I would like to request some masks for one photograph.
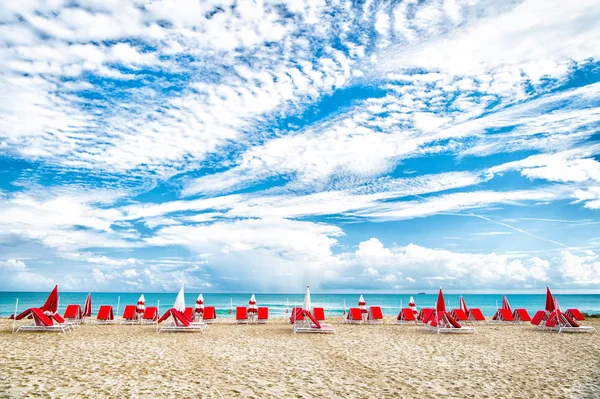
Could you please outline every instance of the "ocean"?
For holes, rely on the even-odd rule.
[[[407,307],[410,296],[414,297],[417,307],[435,307],[438,294],[416,294],[375,294],[363,295],[368,305],[376,305],[381,307],[385,316],[396,316],[401,306]],[[0,317],[9,317],[15,311],[15,300],[19,298],[18,311],[41,306],[45,301],[49,293],[33,292],[0,292]],[[302,305],[304,293],[297,294],[256,294],[257,306],[269,306],[269,317],[281,317],[286,315],[286,310],[290,307]],[[344,299],[347,307],[357,307],[359,294],[311,294],[313,307],[324,307],[326,315],[339,316],[344,313]],[[591,314],[600,313],[600,294],[554,294],[563,310],[574,307]],[[251,294],[209,294],[203,294],[206,306],[216,306],[218,318],[234,317],[228,314],[231,301],[234,307],[247,305]],[[121,316],[124,305],[137,303],[140,293],[92,293],[93,313],[95,315],[100,305],[112,305],[117,315]],[[468,307],[479,307],[486,316],[492,316],[495,312],[497,304],[501,304],[502,295],[496,294],[463,294]],[[514,294],[507,296],[512,308],[525,308],[531,313],[544,308],[545,302],[545,294]],[[159,306],[161,312],[173,306],[177,293],[144,293],[147,306]],[[68,304],[79,304],[83,307],[87,293],[61,292],[59,296],[59,313],[63,313]],[[448,309],[459,308],[459,295],[444,294]],[[186,292],[186,306],[193,307],[198,293]]]

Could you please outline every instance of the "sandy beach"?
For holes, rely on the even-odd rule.
[[[345,398],[500,398],[600,398],[600,334],[559,334],[535,330],[529,325],[477,325],[478,333],[467,335],[436,335],[426,332],[422,326],[398,326],[388,319],[384,325],[344,325],[341,319],[330,320],[337,330],[336,335],[293,334],[285,319],[272,320],[268,325],[233,325],[224,320],[212,325],[205,334],[181,333],[156,334],[153,326],[86,325],[67,335],[52,333],[10,333],[11,322],[5,319],[0,322],[0,397],[91,397],[314,398],[326,397]],[[600,319],[590,319],[585,323],[600,328]]]

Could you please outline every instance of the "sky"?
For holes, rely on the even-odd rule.
[[[565,292],[600,292],[600,2],[592,0],[479,1],[475,0],[398,1],[90,0],[1,0],[0,5],[0,290],[50,290],[55,282],[65,291],[173,292],[183,283],[189,290],[207,292],[301,292],[307,283],[316,292],[430,292],[442,286],[450,292],[543,292],[546,285]]]

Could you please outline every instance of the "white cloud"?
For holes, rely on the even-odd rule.
[[[339,274],[345,276],[344,281],[352,286],[364,286],[369,283],[369,288],[386,289],[394,289],[411,288],[416,282],[419,287],[436,288],[442,285],[446,288],[479,289],[499,288],[512,289],[526,289],[539,286],[548,280],[551,266],[549,262],[538,258],[516,259],[506,255],[459,253],[443,250],[427,248],[412,244],[406,246],[389,249],[374,237],[359,244],[358,249],[355,253],[345,253],[340,255],[341,262],[338,270]],[[384,279],[378,278],[366,281],[354,273],[355,269],[367,264],[370,269],[377,270],[377,275],[388,276]],[[336,282],[327,282],[335,286]]]
[[[2,278],[0,282],[0,289],[6,291],[17,290],[22,291],[48,289],[54,282],[44,274],[38,273],[30,269],[23,261],[14,259],[9,259],[7,260],[0,260],[0,274]]]
[[[515,204],[533,201],[550,201],[567,197],[567,191],[560,187],[555,187],[537,190],[525,190],[498,192],[494,191],[477,191],[456,193],[437,196],[415,201],[390,202],[356,213],[361,216],[389,220],[415,218],[447,213],[453,213],[480,208],[492,205],[503,204]]]
[[[575,255],[566,249],[560,253],[559,257],[555,261],[559,264],[558,268],[563,275],[565,280],[569,283],[581,286],[588,286],[600,284],[600,260],[599,256],[592,252],[583,256],[579,256]]]
[[[553,75],[562,62],[573,60],[579,61],[600,57],[600,35],[597,24],[600,19],[600,10],[593,0],[580,1],[575,4],[537,0],[529,0],[518,3],[514,6],[491,8],[487,16],[481,19],[471,20],[459,29],[449,32],[442,31],[430,39],[427,35],[421,35],[426,39],[409,50],[399,51],[395,47],[382,57],[386,60],[382,67],[391,70],[411,66],[462,74],[501,67],[508,64],[526,65],[535,62],[534,73],[541,75],[546,74]],[[432,3],[419,8],[417,14],[412,22],[421,29],[435,29],[436,23],[443,22],[441,9]],[[405,27],[399,30],[403,32],[410,28]],[[480,7],[484,10],[486,6],[484,2]]]

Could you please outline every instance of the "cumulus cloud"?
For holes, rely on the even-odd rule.
[[[486,254],[459,253],[446,250],[428,248],[413,244],[402,247],[386,248],[376,237],[360,243],[356,252],[339,254],[340,263],[337,274],[341,281],[326,281],[325,286],[340,288],[349,286],[358,288],[366,285],[371,289],[390,289],[397,290],[414,289],[417,282],[419,287],[436,288],[440,286],[450,289],[528,289],[541,286],[550,279],[551,262],[536,257],[521,259],[508,255],[492,253]],[[366,267],[371,278],[364,278],[361,272]]]
[[[7,260],[0,260],[0,272],[3,278],[1,280],[0,285],[0,289],[7,291],[15,290],[26,291],[30,290],[34,291],[46,289],[55,282],[46,275],[36,272],[27,266],[23,261],[14,259],[9,259]]]

